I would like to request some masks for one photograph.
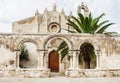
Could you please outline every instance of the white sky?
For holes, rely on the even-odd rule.
[[[94,16],[97,16],[101,14],[101,13],[105,13],[107,15],[103,18],[110,21],[110,22],[117,23],[114,25],[112,25],[108,31],[114,31],[120,33],[120,19],[119,21],[120,17],[120,0],[0,0],[0,32],[11,32],[12,26],[12,22],[29,17],[33,16],[37,8],[41,14],[42,13],[43,13],[45,8],[48,8],[48,10],[52,10],[52,7],[55,2],[57,6],[57,10],[60,11],[61,11],[62,8],[64,8],[66,14],[69,15],[69,12],[72,11],[74,15],[75,13],[76,15],[77,6],[81,4],[81,2],[84,2],[88,6],[90,11],[91,11]]]

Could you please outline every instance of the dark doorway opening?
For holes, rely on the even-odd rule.
[[[96,55],[95,54],[93,45],[92,45],[89,43],[86,42],[82,44],[80,48],[79,60],[80,64],[81,62],[82,64],[83,69],[94,69],[96,66]]]

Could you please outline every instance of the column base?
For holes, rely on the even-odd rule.
[[[70,69],[66,70],[65,75],[69,77],[79,77],[80,76],[79,73],[80,69],[76,67],[77,68],[71,68],[73,67],[69,68]]]

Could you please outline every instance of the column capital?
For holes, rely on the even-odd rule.
[[[73,57],[71,56],[73,56],[73,52],[71,51],[69,51],[69,56]]]
[[[95,54],[100,55],[100,50],[95,50]]]
[[[42,54],[40,55],[44,55],[48,52],[46,51],[44,51],[44,50],[40,52]]]

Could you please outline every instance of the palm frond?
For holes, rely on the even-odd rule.
[[[82,32],[83,32],[82,25],[78,19],[76,17],[72,16],[70,17],[74,20],[76,20],[74,21],[78,24],[77,25],[81,31]]]
[[[63,29],[71,33],[75,33],[77,32],[67,29]]]
[[[68,19],[68,23],[65,23],[68,25],[74,28],[77,32],[81,33],[82,32],[77,25],[73,22],[69,20]]]
[[[101,15],[93,19],[92,21],[91,26],[92,27],[92,30],[94,28],[97,28],[93,30],[96,30],[98,27],[97,25],[98,25],[98,23],[100,20],[106,14],[102,13]],[[97,27],[96,27],[97,26]]]
[[[67,47],[63,49],[60,53],[61,57],[61,62],[65,56],[68,55],[69,49],[69,47]]]
[[[83,14],[79,13],[78,14],[79,18],[78,18],[81,23],[81,27],[85,33],[84,29],[85,31],[85,18]]]
[[[79,19],[82,25],[82,29],[84,26],[83,27],[85,20],[85,19],[83,14],[79,13],[78,12]]]
[[[98,29],[99,29],[106,23],[110,21],[106,20],[100,23],[95,26],[94,27],[92,30],[93,33],[96,33]]]
[[[107,24],[97,30],[96,33],[102,33],[110,26],[114,24],[115,23],[111,23]]]
[[[117,32],[104,32],[104,34],[109,35],[117,34]]]
[[[58,52],[68,46],[66,42],[64,40],[63,43],[62,41],[58,47],[57,52]]]

